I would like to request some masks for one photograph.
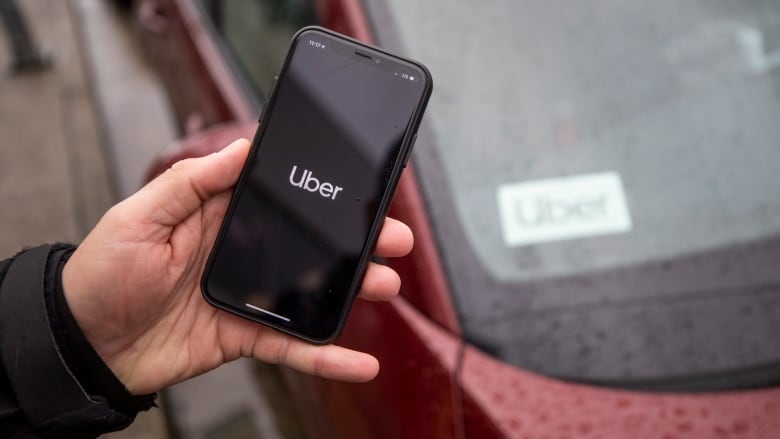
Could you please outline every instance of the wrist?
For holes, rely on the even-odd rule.
[[[134,413],[154,406],[154,394],[137,396],[128,383],[127,377],[123,376],[123,370],[116,361],[113,362],[99,351],[82,327],[78,310],[71,304],[78,304],[82,301],[73,294],[80,291],[78,273],[71,261],[72,248],[59,261],[58,274],[53,291],[50,309],[50,313],[58,327],[54,336],[62,346],[74,374],[88,393],[104,396],[114,408],[126,413]]]

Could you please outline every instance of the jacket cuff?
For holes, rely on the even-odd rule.
[[[156,394],[133,396],[105,363],[86,338],[71,311],[67,303],[62,285],[62,269],[76,248],[72,245],[61,245],[59,249],[52,249],[49,258],[49,267],[45,282],[46,305],[53,335],[61,355],[84,390],[91,395],[99,395],[105,397],[111,407],[133,418],[138,412],[155,407]]]
[[[49,264],[52,250],[61,250],[63,246],[54,247],[47,245],[28,250],[16,256],[8,268],[0,290],[0,355],[9,381],[23,412],[35,431],[44,435],[46,431],[90,433],[99,433],[125,428],[134,418],[136,413],[124,413],[112,406],[106,396],[96,392],[88,392],[78,378],[71,366],[74,358],[66,358],[71,352],[62,346],[69,346],[68,341],[58,340],[52,328],[52,320],[59,321],[58,316],[47,311],[47,299],[45,278],[50,271],[58,273],[61,265],[53,266]],[[97,364],[107,369],[104,363],[98,358]],[[59,273],[56,278],[59,284]]]

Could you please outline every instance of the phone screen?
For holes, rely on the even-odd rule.
[[[430,90],[427,71],[410,62],[321,31],[305,31],[297,35],[266,110],[251,153],[208,266],[203,283],[205,296],[214,304],[317,342],[334,336],[361,281],[374,235],[384,216],[388,189],[393,189]]]

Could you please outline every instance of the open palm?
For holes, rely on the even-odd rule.
[[[378,362],[372,356],[333,345],[315,346],[212,307],[201,297],[200,277],[229,202],[230,190],[237,180],[249,149],[249,142],[242,139],[209,156],[181,161],[128,199],[113,207],[101,220],[68,261],[63,272],[63,285],[69,306],[85,335],[101,357],[133,394],[153,393],[166,386],[200,374],[243,356],[284,364],[306,372],[340,380],[367,381],[378,373]],[[391,268],[371,263],[361,290],[361,297],[376,300],[391,299],[399,290],[400,280]],[[387,257],[403,256],[411,250],[412,236],[408,228],[398,221],[387,219],[379,238],[376,254]]]

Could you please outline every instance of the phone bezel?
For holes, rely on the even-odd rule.
[[[259,125],[254,137],[249,154],[238,181],[233,191],[229,205],[217,236],[208,258],[201,280],[201,291],[204,298],[211,305],[315,344],[328,344],[336,340],[343,330],[347,318],[357,296],[375,247],[382,226],[404,168],[413,146],[413,142],[432,91],[432,80],[430,72],[424,65],[416,61],[390,53],[380,48],[318,26],[308,26],[299,30],[293,37],[281,70],[270,91],[269,98],[260,118]],[[253,162],[260,148],[265,130],[262,120],[272,112],[276,102],[278,86],[283,80],[294,53],[304,36],[310,33],[323,34],[355,49],[370,53],[375,57],[379,56],[416,69],[421,73],[424,81],[422,94],[412,114],[390,174],[360,256],[356,271],[335,328],[328,336],[320,338],[281,324],[262,315],[252,313],[219,300],[208,293],[208,280],[215,258],[237,206],[238,195],[243,189],[251,169],[247,164]]]

